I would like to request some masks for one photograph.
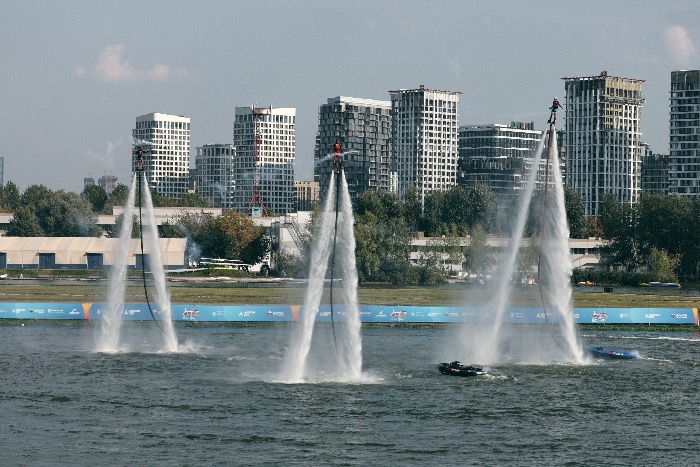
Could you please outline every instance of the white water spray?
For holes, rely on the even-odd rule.
[[[552,126],[547,156],[550,175],[547,188],[550,199],[544,212],[539,208],[542,218],[540,275],[543,282],[534,288],[542,290],[543,304],[538,295],[537,301],[547,324],[540,326],[518,327],[504,325],[505,316],[511,305],[513,289],[513,276],[518,258],[543,152],[546,135],[543,136],[535,152],[525,188],[521,196],[518,216],[511,235],[511,241],[495,277],[495,286],[490,300],[485,303],[474,303],[468,300],[468,306],[479,306],[484,319],[480,326],[464,326],[460,333],[456,349],[460,359],[486,364],[493,364],[505,361],[524,363],[539,363],[552,361],[582,363],[584,358],[572,313],[570,276],[572,268],[568,247],[569,232],[566,220],[563,189],[557,151],[556,132]]]
[[[169,352],[177,352],[177,342],[172,321],[170,298],[166,285],[154,212],[148,185],[144,174],[136,173],[133,177],[123,215],[122,224],[119,234],[119,241],[115,257],[114,266],[111,272],[107,307],[102,311],[101,320],[100,338],[97,344],[97,351],[110,353],[114,353],[124,349],[120,343],[122,319],[125,306],[126,275],[132,244],[132,235],[136,193],[141,184],[137,183],[138,177],[143,177],[142,196],[146,205],[140,208],[145,211],[146,220],[141,227],[144,245],[144,261],[147,254],[157,293],[157,300],[158,308],[153,310],[161,315],[158,324],[162,331],[157,331],[163,340],[162,350]]]
[[[292,336],[291,343],[283,363],[284,380],[293,383],[318,380],[333,381],[356,381],[361,378],[362,361],[359,308],[357,302],[357,277],[355,259],[355,245],[352,210],[348,188],[344,176],[340,177],[334,172],[332,176],[317,235],[313,243],[308,286],[300,315],[301,323]],[[319,346],[319,354],[313,362],[310,355],[312,347],[316,318],[319,310],[324,289],[324,282],[333,248],[334,239],[336,235],[335,269],[337,281],[330,285],[334,288],[334,299],[340,297],[342,306],[334,306],[335,314],[335,325],[337,333],[336,346],[326,338]],[[336,214],[336,204],[338,208],[337,232],[335,229]],[[336,189],[336,183],[341,183],[340,190]],[[335,199],[339,190],[340,199]]]

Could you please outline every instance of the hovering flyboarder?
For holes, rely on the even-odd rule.
[[[557,97],[554,97],[554,98],[551,108],[550,106],[550,111],[551,111],[549,119],[547,123],[550,124],[554,124],[556,121],[556,115],[557,109],[562,108],[564,107],[559,103]]]
[[[334,143],[331,145],[333,149],[333,168],[336,172],[340,172],[342,165],[342,156],[343,152],[342,149],[342,145],[337,138]]]
[[[143,149],[140,148],[135,151],[135,153],[138,157],[138,159],[135,166],[136,171],[141,172],[145,171],[144,170],[144,161],[143,156],[145,153]]]

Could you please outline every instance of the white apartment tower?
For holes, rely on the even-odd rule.
[[[402,89],[390,92],[392,108],[392,159],[397,175],[397,192],[402,199],[409,188],[415,187],[422,202],[426,194],[432,191],[443,191],[455,186],[457,182],[458,146],[459,92],[430,90],[421,85],[419,89]]]
[[[619,202],[627,204],[638,203],[641,191],[641,163],[643,151],[641,142],[640,121],[641,108],[644,101],[641,94],[643,80],[608,76],[606,71],[597,76],[565,78],[565,115],[566,183],[581,195],[586,215],[597,216],[605,193],[613,193]]]
[[[161,195],[176,199],[188,193],[189,179],[190,131],[190,118],[159,113],[150,113],[136,118],[136,125],[132,132],[133,140],[132,163],[132,173],[134,173],[138,159],[137,149],[143,149],[144,170],[149,187]]]
[[[350,197],[353,202],[358,195],[367,190],[380,191],[390,191],[391,153],[391,103],[386,101],[339,96],[327,99],[327,103],[320,107],[319,112],[315,151],[314,179],[318,182],[322,199],[328,190],[333,167],[332,152],[330,148],[337,139],[341,144],[344,152],[343,161],[343,169],[347,183]]]
[[[254,107],[236,107],[233,136],[236,153],[233,163],[234,182],[236,188],[232,196],[232,208],[240,212],[245,212],[255,216],[275,214],[279,215],[294,212],[296,204],[294,182],[295,136],[295,124],[296,108],[288,108]]]
[[[669,193],[687,197],[696,197],[700,195],[700,70],[694,70],[688,71],[683,70],[671,72],[670,113],[670,146],[668,179],[669,185]]]
[[[195,166],[196,170],[196,181],[195,186],[197,195],[208,200],[212,207],[218,207],[227,209],[232,207],[232,194],[235,188],[234,175],[233,169],[236,150],[232,144],[207,144],[201,147],[196,148]]]

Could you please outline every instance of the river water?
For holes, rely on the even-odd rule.
[[[696,465],[700,462],[699,433],[700,335],[688,332],[669,333],[606,331],[581,331],[584,344],[639,352],[640,358],[629,361],[598,360],[586,365],[505,365],[491,368],[492,376],[461,378],[439,375],[435,365],[452,357],[443,353],[449,329],[362,328],[364,382],[288,384],[278,381],[290,330],[285,327],[178,326],[179,353],[141,352],[95,353],[95,323],[0,325],[0,465],[25,465],[437,465]],[[152,323],[129,323],[125,331],[134,342],[147,341],[154,329]]]

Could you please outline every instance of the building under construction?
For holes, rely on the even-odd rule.
[[[295,130],[296,108],[253,107],[236,107],[233,136],[233,141],[236,151],[233,166],[234,189],[232,195],[232,208],[239,212],[244,212],[256,217],[274,214],[286,214],[295,210],[294,168],[295,150]]]

